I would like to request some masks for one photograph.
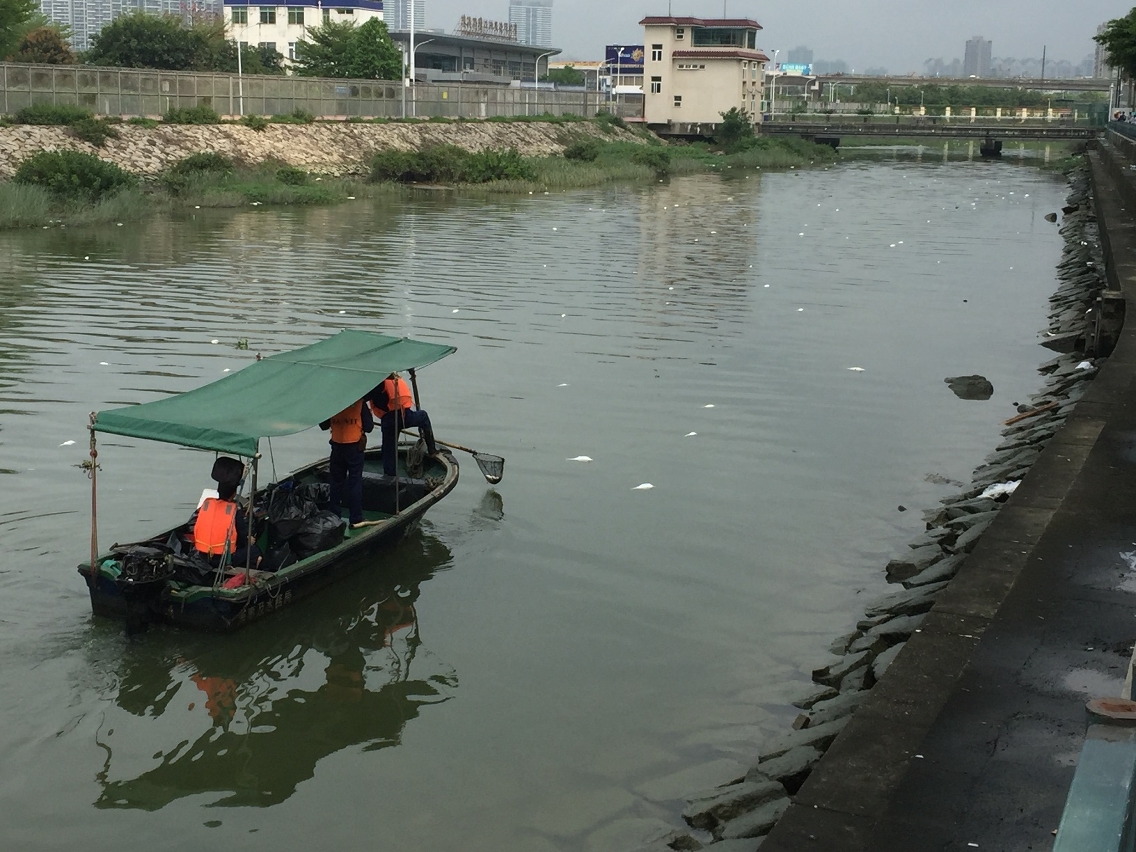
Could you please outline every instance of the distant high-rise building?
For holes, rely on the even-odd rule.
[[[510,0],[508,23],[517,25],[518,39],[521,43],[545,47],[552,46],[552,12],[553,0]]]
[[[991,68],[991,52],[992,42],[979,36],[975,36],[966,42],[965,54],[963,66],[963,76],[989,77]]]
[[[411,21],[411,4],[413,1],[414,27],[416,31],[425,29],[426,13],[425,0],[384,0],[383,9],[383,18],[389,30],[409,30]]]
[[[789,50],[788,50],[786,62],[790,64],[809,65],[813,62],[814,52],[806,46],[801,45]]]
[[[1096,78],[1108,78],[1112,76],[1112,69],[1108,62],[1108,52],[1103,44],[1096,44],[1093,60],[1093,72],[1092,76]],[[1101,23],[1096,30],[1096,34],[1100,36],[1107,28],[1107,23]]]
[[[141,11],[154,14],[168,14],[191,19],[203,17],[221,17],[222,0],[40,0],[40,10],[50,21],[71,27],[71,47],[76,50],[86,50],[90,48],[90,39],[120,14]]]

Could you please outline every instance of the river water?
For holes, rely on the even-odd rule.
[[[1062,205],[1064,181],[1023,164],[923,162],[855,162],[827,169],[687,177],[662,185],[489,199],[428,192],[312,210],[193,211],[178,219],[93,229],[0,234],[0,839],[7,850],[198,850],[210,843],[247,849],[624,850],[679,819],[683,796],[739,776],[764,737],[787,730],[811,671],[884,586],[883,565],[922,530],[922,512],[955,491],[999,440],[999,425],[1039,384],[1034,368],[1049,355],[1037,345],[1062,243],[1044,215]],[[456,344],[457,354],[421,372],[421,390],[439,437],[507,457],[504,482],[489,488],[469,459],[458,487],[392,556],[313,599],[228,637],[159,629],[127,641],[118,624],[93,619],[77,565],[89,547],[89,486],[82,472],[88,412],[190,389],[268,354],[311,342],[346,326]],[[211,455],[106,436],[100,443],[100,543],[129,540],[186,518],[208,478]],[[271,462],[281,474],[326,452],[326,436],[316,430],[273,443]],[[990,378],[996,391],[988,402],[956,399],[942,379],[974,372]]]

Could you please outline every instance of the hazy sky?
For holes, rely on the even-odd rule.
[[[1136,0],[881,0],[821,0],[766,3],[726,0],[728,16],[753,18],[763,26],[758,43],[768,53],[778,47],[782,62],[788,49],[803,44],[812,48],[817,59],[843,59],[856,70],[881,65],[893,73],[921,72],[926,58],[962,59],[966,40],[975,34],[991,40],[994,57],[1040,57],[1045,44],[1048,58],[1080,62],[1095,47],[1091,39],[1099,23],[1127,14]],[[642,43],[643,35],[638,23],[645,15],[667,15],[668,0],[555,0],[553,10],[553,45],[564,49],[563,58],[602,59],[604,44]],[[426,0],[427,26],[451,31],[463,13],[498,20],[508,20],[508,0]],[[671,0],[674,15],[722,16],[723,0]]]

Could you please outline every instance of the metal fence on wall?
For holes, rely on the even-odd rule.
[[[591,118],[602,108],[627,118],[642,115],[642,96],[623,96],[611,103],[599,92],[573,92],[464,84],[422,84],[404,90],[398,81],[350,80],[295,77],[159,71],[144,69],[118,69],[78,66],[0,64],[0,112],[11,115],[21,108],[40,103],[77,105],[105,115],[134,116],[160,116],[171,109],[207,105],[223,115],[284,115],[300,109],[319,117],[399,117],[405,115],[477,118],[550,114],[572,114]]]

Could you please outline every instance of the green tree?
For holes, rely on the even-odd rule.
[[[21,38],[25,32],[27,23],[32,20],[38,10],[37,0],[0,0],[0,57],[7,57],[15,51]]]
[[[25,34],[18,44],[14,53],[8,57],[9,61],[20,63],[55,64],[74,64],[76,59],[69,45],[57,28],[41,26]]]
[[[540,78],[541,82],[551,82],[559,85],[572,86],[584,86],[586,78],[584,72],[577,70],[573,65],[567,65],[563,67],[551,70]]]
[[[180,19],[170,16],[159,16],[136,12],[118,17],[91,39],[92,45],[85,58],[88,64],[170,70],[211,70],[218,45],[209,45],[209,39],[200,29],[185,26]]]
[[[309,29],[305,40],[297,42],[294,69],[298,75],[323,77],[396,80],[402,77],[401,53],[391,40],[385,23],[373,18],[359,27],[352,22],[329,22],[317,28]]]
[[[1124,17],[1108,21],[1103,32],[1093,37],[1095,41],[1105,47],[1108,54],[1108,62],[1111,66],[1121,69],[1126,77],[1131,79],[1136,78],[1136,7]]]

